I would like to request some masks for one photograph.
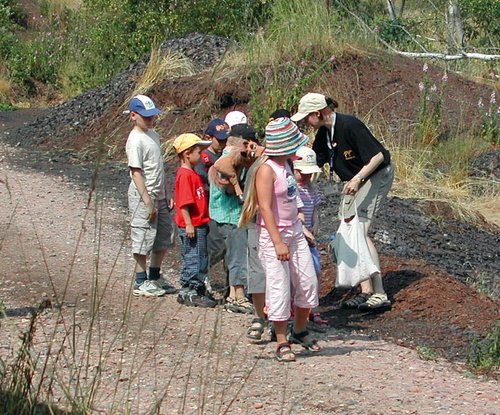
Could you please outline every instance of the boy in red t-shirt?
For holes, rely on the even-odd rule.
[[[205,281],[208,271],[207,239],[209,218],[208,211],[208,201],[201,178],[194,170],[194,166],[199,163],[201,150],[209,146],[211,142],[202,140],[194,134],[187,133],[179,135],[174,141],[173,146],[177,153],[181,163],[176,175],[174,199],[176,208],[176,213],[174,219],[179,229],[179,234],[181,245],[181,255],[182,267],[180,280],[182,287],[179,292],[177,302],[189,306],[208,307],[213,308],[217,303],[206,295]]]

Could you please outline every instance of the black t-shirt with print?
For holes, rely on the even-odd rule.
[[[365,165],[378,153],[382,152],[384,160],[381,164],[375,171],[380,170],[390,164],[390,154],[374,136],[364,123],[355,117],[348,115],[336,113],[336,117],[333,140],[334,145],[333,150],[328,147],[328,140],[330,140],[330,131],[325,127],[321,127],[317,132],[315,140],[313,144],[313,148],[317,155],[317,164],[321,167],[326,163],[330,163],[333,154],[333,169],[342,181],[347,181],[353,178],[361,169]]]

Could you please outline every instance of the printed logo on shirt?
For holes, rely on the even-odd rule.
[[[353,150],[345,150],[343,153],[345,160],[349,160],[354,159],[357,157],[353,154]]]
[[[289,199],[295,198],[297,194],[297,183],[295,178],[293,175],[287,174],[286,178],[287,184],[287,195]]]
[[[203,186],[201,186],[196,189],[196,192],[198,199],[203,199],[204,197],[204,191]]]
[[[206,153],[202,152],[201,155],[201,159],[204,165],[207,166],[211,166],[211,163],[210,158]]]

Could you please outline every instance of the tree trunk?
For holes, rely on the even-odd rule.
[[[391,0],[387,0],[387,4],[388,12],[390,17],[393,21],[397,19],[396,8],[395,10],[394,2]]]
[[[399,16],[402,17],[403,15],[404,10],[405,6],[405,0],[401,0],[401,3],[399,12]]]
[[[450,51],[464,50],[466,45],[465,44],[463,24],[461,13],[456,0],[449,0],[448,3],[446,13],[446,22],[448,30],[448,43]]]

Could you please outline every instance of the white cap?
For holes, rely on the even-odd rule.
[[[230,111],[226,116],[224,120],[231,128],[233,125],[242,124],[246,124],[248,123],[248,119],[246,115],[243,112],[239,111]]]
[[[296,153],[296,158],[293,163],[294,164],[294,168],[304,174],[320,173],[322,171],[317,164],[316,159],[316,154],[313,149],[309,147],[303,146]]]

